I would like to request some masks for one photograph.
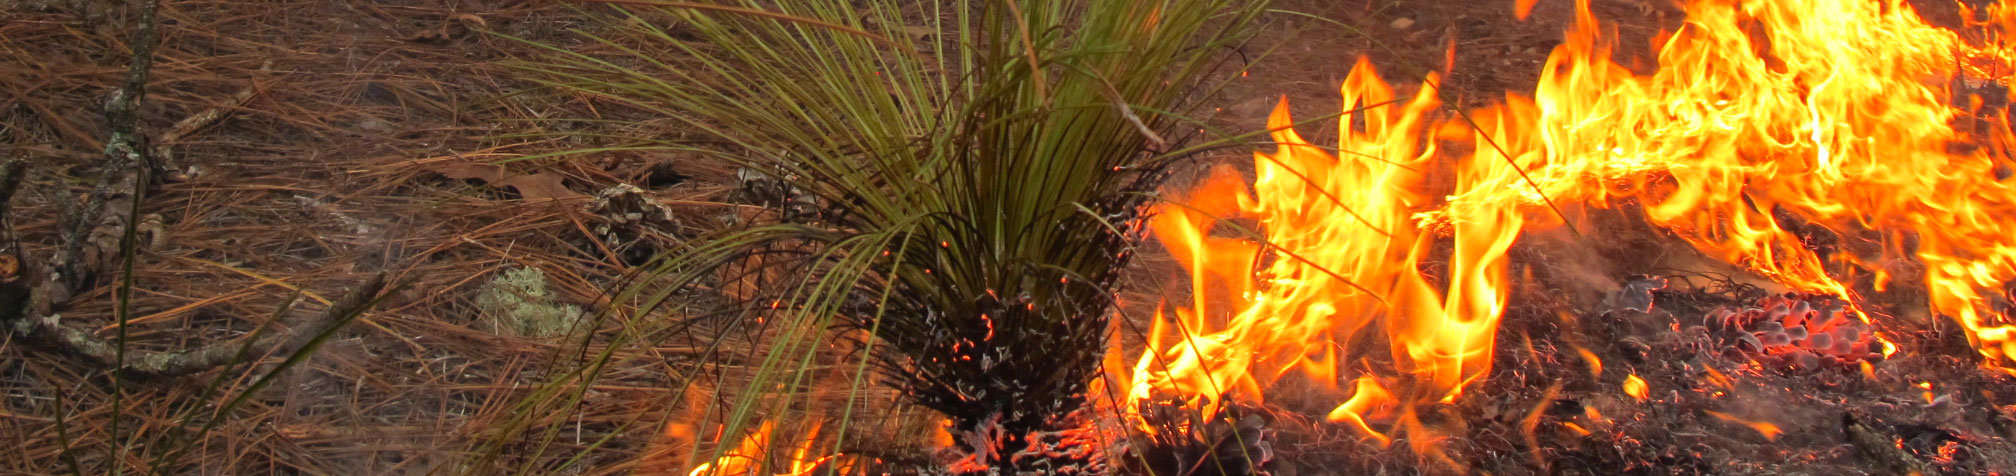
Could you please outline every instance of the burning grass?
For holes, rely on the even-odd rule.
[[[1535,369],[1500,367],[1501,319],[1528,296],[1514,292],[1535,280],[1534,263],[1519,263],[1509,251],[1532,234],[1566,230],[1568,247],[1644,230],[1591,227],[1586,217],[1623,211],[1670,240],[1688,243],[1691,261],[1650,269],[1644,257],[1610,256],[1607,266],[1639,267],[1634,273],[1679,273],[1717,266],[1791,293],[1725,284],[1718,305],[1641,322],[1652,331],[1621,336],[1635,363],[1659,362],[1712,372],[1734,359],[1750,370],[1827,373],[1878,362],[1900,348],[1891,342],[1957,323],[1989,374],[2003,365],[2010,318],[2001,314],[2008,282],[2016,278],[2005,233],[2010,158],[1996,150],[2012,136],[2002,107],[1986,104],[2007,79],[1998,69],[2000,10],[1963,8],[1972,36],[1929,25],[1903,2],[1688,2],[1686,25],[1655,42],[1657,67],[1642,73],[1614,62],[1615,38],[1584,2],[1576,2],[1575,21],[1544,67],[1533,96],[1509,92],[1502,102],[1460,112],[1442,108],[1441,74],[1428,74],[1412,97],[1397,94],[1363,58],[1343,82],[1338,146],[1334,155],[1297,135],[1285,100],[1267,122],[1277,148],[1255,154],[1250,190],[1240,175],[1220,173],[1159,211],[1156,234],[1193,276],[1193,306],[1175,311],[1173,338],[1153,339],[1136,368],[1124,408],[1172,396],[1201,414],[1215,414],[1231,400],[1256,403],[1314,388],[1336,407],[1327,413],[1379,448],[1404,441],[1413,454],[1453,472],[1477,470],[1479,441],[1471,398],[1492,398],[1465,389]],[[1677,416],[1748,429],[1774,446],[1798,427],[1676,396],[1663,400],[1633,368],[1635,392],[1668,414],[1632,414],[1670,427]],[[1535,432],[1555,414],[1568,435],[1593,438],[1612,424],[1597,407],[1559,398],[1562,382],[1553,380],[1521,423],[1536,467],[1551,467]],[[1608,323],[1659,310],[1663,280],[1599,284],[1623,289],[1602,312],[1577,303],[1541,312]],[[1636,453],[1609,471],[1692,466],[1691,471],[1771,471],[1726,461],[1761,461],[1770,455],[1708,452],[1664,446],[1659,459]],[[1997,434],[1955,424],[1944,430],[1981,451],[1938,457],[1939,472],[1965,472],[2005,467],[2006,442]],[[1792,402],[1780,415],[1833,410],[1843,435],[1875,434],[1862,406],[1818,404],[1809,383],[1761,393]],[[1806,464],[1920,465],[1880,448],[1863,448],[1870,461],[1819,454],[1795,454]],[[1220,235],[1230,216],[1258,222],[1244,237]],[[1570,347],[1601,377],[1600,354],[1572,342]],[[1922,292],[1923,302],[1896,301],[1898,287]],[[1975,416],[1974,423],[2005,418],[1999,409]],[[1983,397],[2008,391],[2003,376]],[[1895,280],[1907,268],[1917,282]],[[1726,383],[1713,399],[1738,390]]]

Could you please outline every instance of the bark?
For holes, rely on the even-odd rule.
[[[155,32],[156,1],[143,2],[126,82],[109,98],[104,110],[111,132],[105,151],[105,160],[101,178],[89,196],[81,214],[65,233],[62,247],[50,262],[54,272],[47,274],[41,287],[60,286],[74,292],[93,280],[96,273],[107,269],[120,256],[125,232],[132,224],[139,198],[145,196],[149,182],[147,174],[152,169],[144,136],[139,130],[137,110],[144,97],[157,36]],[[54,309],[36,309],[46,313]]]

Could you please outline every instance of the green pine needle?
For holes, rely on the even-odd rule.
[[[705,3],[629,1],[602,11],[603,27],[583,35],[601,48],[594,54],[547,46],[548,56],[513,64],[541,83],[658,114],[740,149],[740,165],[773,173],[817,204],[817,216],[711,234],[664,258],[646,283],[677,288],[700,283],[761,247],[782,246],[805,252],[757,302],[731,326],[761,317],[773,333],[743,397],[728,411],[725,435],[741,435],[759,415],[783,415],[803,395],[767,393],[801,386],[835,325],[869,337],[856,376],[871,367],[912,401],[947,415],[960,433],[998,424],[1016,445],[1026,432],[1068,430],[1105,351],[1115,280],[1140,236],[1142,216],[1172,150],[1204,150],[1170,140],[1200,127],[1185,114],[1226,67],[1225,57],[1251,34],[1267,0],[966,0],[921,3],[890,0],[721,1]],[[570,400],[557,393],[524,409],[556,408]],[[600,358],[577,378],[592,379]],[[1013,462],[991,461],[998,469],[1015,470]]]

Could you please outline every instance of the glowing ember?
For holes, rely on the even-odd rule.
[[[1507,304],[1507,250],[1524,230],[1563,227],[1560,207],[1635,204],[1649,222],[1670,230],[1705,253],[1794,289],[1850,303],[1821,310],[1792,301],[1764,303],[1752,316],[1733,310],[1718,321],[1757,352],[1857,362],[1895,349],[1868,330],[1851,288],[1888,289],[1897,264],[1921,265],[1927,313],[1963,323],[1980,352],[1998,365],[2016,356],[2016,329],[1993,303],[2016,274],[2016,246],[2006,218],[2016,215],[2009,123],[1967,88],[1999,85],[2010,56],[2006,47],[1969,45],[1954,32],[1928,25],[1902,0],[1774,0],[1735,2],[1701,0],[1686,5],[1688,23],[1659,45],[1657,71],[1639,75],[1611,60],[1612,40],[1580,1],[1574,28],[1551,54],[1535,92],[1459,116],[1440,114],[1436,76],[1427,77],[1418,95],[1399,98],[1362,58],[1342,86],[1345,109],[1336,156],[1300,139],[1284,102],[1268,119],[1277,150],[1257,154],[1250,190],[1236,174],[1220,170],[1178,205],[1161,206],[1153,232],[1193,274],[1193,304],[1157,327],[1131,381],[1130,402],[1179,396],[1208,412],[1223,395],[1258,403],[1284,377],[1312,380],[1342,402],[1328,415],[1383,443],[1394,430],[1421,431],[1416,409],[1452,400],[1489,371],[1495,328]],[[1264,242],[1226,235],[1234,216],[1257,224]],[[2016,15],[1991,6],[1984,14],[1992,27],[2016,26]],[[1777,427],[1715,414],[1773,437]],[[1347,353],[1352,349],[1384,349],[1391,358]],[[1861,244],[1838,249],[1829,242],[1847,236]]]
[[[1737,309],[1719,308],[1707,314],[1705,330],[1716,338],[1721,348],[1790,364],[1802,368],[1816,368],[1824,363],[1841,364],[1879,359],[1874,333],[1867,324],[1846,316],[1844,308],[1837,304],[1827,304],[1825,299],[1819,299],[1821,308],[1814,308],[1815,299],[1799,299],[1783,296],[1769,296],[1755,306]]]

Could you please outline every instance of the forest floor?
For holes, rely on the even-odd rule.
[[[273,361],[173,378],[114,381],[102,367],[15,338],[0,338],[0,474],[148,472],[200,474],[410,474],[534,467],[577,474],[675,471],[682,463],[661,440],[683,437],[664,430],[699,396],[674,390],[680,368],[713,343],[692,337],[659,338],[611,350],[615,362],[572,409],[527,419],[522,402],[547,398],[540,385],[600,348],[581,349],[504,323],[514,311],[485,298],[515,269],[541,270],[551,302],[520,304],[610,312],[599,334],[672,335],[681,312],[640,311],[610,297],[656,247],[761,208],[740,198],[736,167],[693,154],[612,150],[553,157],[550,153],[609,145],[581,137],[583,132],[694,139],[664,120],[589,97],[563,95],[519,79],[499,62],[539,52],[517,38],[567,49],[594,47],[570,30],[591,29],[571,7],[538,0],[414,0],[383,2],[164,0],[160,9],[160,46],[141,117],[146,131],[170,132],[174,175],[142,204],[142,244],[135,261],[126,339],[136,349],[171,350],[241,337],[283,313],[314,313],[374,272],[386,271],[399,286],[385,301],[260,389]],[[1410,84],[1431,71],[1447,74],[1444,97],[1459,105],[1487,101],[1508,91],[1528,91],[1568,22],[1573,2],[1546,0],[1526,22],[1513,19],[1511,1],[1369,0],[1281,0],[1275,25],[1244,53],[1258,58],[1247,76],[1213,99],[1219,124],[1256,131],[1283,95],[1301,116],[1337,110],[1337,87],[1360,54],[1369,56],[1390,82]],[[134,15],[104,2],[0,0],[0,158],[26,158],[34,171],[12,204],[11,226],[25,255],[46,255],[57,242],[58,202],[84,195],[97,178],[108,129],[99,107],[126,74]],[[677,222],[611,244],[608,210],[595,208],[596,196],[620,184],[632,185],[671,210]],[[1595,10],[1634,46],[1680,21],[1679,11],[1625,0],[1597,0]],[[75,299],[63,318],[112,339],[117,305],[110,280]],[[1148,254],[1128,289],[1144,303],[1180,293],[1169,258]],[[1198,163],[1250,161],[1249,150],[1224,150]],[[1315,144],[1335,141],[1320,126],[1304,133]],[[245,399],[221,417],[217,409],[241,394]]]

